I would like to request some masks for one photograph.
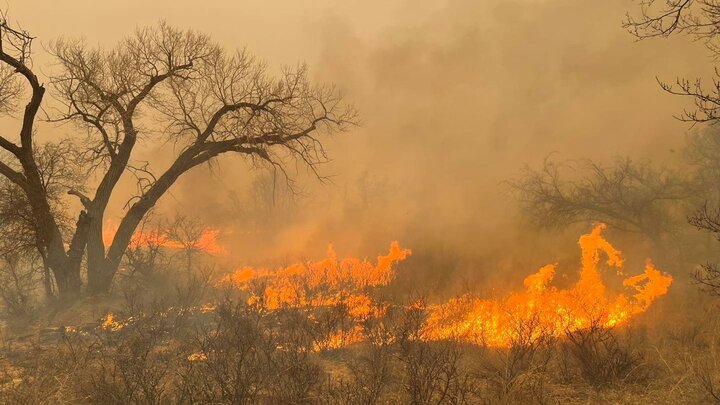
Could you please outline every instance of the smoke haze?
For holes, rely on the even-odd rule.
[[[193,28],[208,34],[228,48],[245,48],[274,67],[306,61],[316,82],[336,83],[360,112],[361,125],[324,143],[332,161],[319,169],[329,179],[321,184],[301,165],[287,165],[298,195],[289,195],[282,178],[251,167],[236,157],[224,157],[211,169],[197,170],[186,175],[161,202],[164,211],[195,215],[205,222],[228,230],[226,236],[238,260],[251,261],[322,254],[327,242],[335,242],[340,254],[372,255],[383,250],[391,239],[416,250],[429,245],[454,257],[480,257],[519,235],[516,208],[503,183],[526,164],[536,165],[552,152],[564,158],[584,157],[605,160],[621,154],[671,161],[687,127],[671,117],[681,110],[686,100],[663,95],[654,77],[674,81],[675,75],[693,77],[709,73],[705,48],[678,38],[638,43],[620,27],[630,2],[615,0],[589,3],[566,0],[456,0],[421,3],[410,1],[321,1],[305,2],[191,1],[117,2],[78,1],[72,9],[57,1],[9,2],[10,15],[44,44],[58,36],[84,36],[90,44],[110,46],[138,26],[151,25],[162,19],[179,28]],[[167,145],[145,149],[136,159],[166,154]],[[42,127],[50,133],[69,134],[73,127]],[[49,59],[41,50],[34,65],[44,67]],[[115,200],[113,208],[119,213],[128,195]],[[578,254],[566,244],[567,254]],[[275,181],[275,193],[266,193]]]

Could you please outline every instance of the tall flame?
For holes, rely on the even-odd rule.
[[[578,281],[568,289],[559,289],[551,285],[558,264],[546,265],[524,279],[524,291],[512,293],[503,299],[493,300],[475,298],[468,294],[451,299],[445,303],[422,308],[428,313],[419,339],[432,340],[458,339],[471,343],[495,347],[508,347],[522,335],[531,339],[543,336],[560,336],[565,333],[595,326],[612,327],[626,323],[632,317],[647,310],[655,299],[665,294],[673,280],[671,276],[660,271],[648,260],[643,273],[624,279],[623,284],[630,292],[609,293],[599,270],[602,255],[606,256],[606,265],[615,268],[619,274],[623,264],[622,254],[601,235],[606,226],[600,223],[588,234],[581,236],[578,242],[582,252],[581,267]],[[379,256],[376,264],[354,258],[338,260],[335,250],[330,245],[326,259],[306,264],[296,264],[274,271],[243,267],[221,280],[249,293],[248,303],[267,310],[274,310],[285,307],[305,308],[342,305],[356,322],[350,329],[332,332],[325,344],[326,349],[363,340],[361,322],[372,317],[383,317],[389,304],[375,302],[369,293],[370,288],[388,285],[396,277],[393,265],[411,254],[410,250],[400,248],[397,242],[393,242],[387,255]],[[251,285],[263,287],[252,290]]]
[[[607,257],[606,264],[621,270],[623,263],[621,252],[615,249],[602,235],[605,225],[600,223],[590,233],[580,237],[579,242],[582,252],[581,268],[578,281],[571,288],[563,290],[550,286],[558,264],[547,265],[524,279],[525,291],[511,294],[502,300],[486,300],[473,298],[467,295],[452,299],[447,303],[429,307],[430,316],[425,326],[425,336],[431,340],[455,338],[489,346],[504,347],[511,345],[523,328],[532,335],[559,336],[567,332],[594,326],[611,327],[625,323],[634,315],[646,311],[656,298],[666,293],[673,280],[671,275],[659,272],[648,259],[644,273],[624,279],[623,285],[634,290],[634,294],[630,296],[620,293],[610,298],[598,268],[603,252]]]

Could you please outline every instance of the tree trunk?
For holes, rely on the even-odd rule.
[[[87,292],[92,295],[108,293],[110,290],[114,276],[117,270],[119,264],[114,265],[107,260],[103,260],[101,263],[95,263],[92,267],[88,265],[88,277]]]
[[[116,269],[112,269],[107,261],[103,236],[103,229],[104,207],[102,206],[91,211],[88,229],[88,238],[86,247],[88,272],[88,276],[87,293],[95,295],[109,292],[113,276]]]
[[[148,212],[184,172],[207,161],[222,151],[211,151],[199,158],[195,155],[199,154],[196,147],[191,147],[180,154],[175,161],[129,209],[122,219],[112,242],[106,252],[102,236],[102,221],[105,204],[100,204],[96,212],[93,212],[89,228],[87,244],[88,262],[88,293],[93,294],[104,293],[108,292],[122,259],[139,224]]]
[[[169,169],[148,189],[144,195],[133,204],[122,219],[112,242],[105,253],[104,244],[102,240],[102,224],[90,226],[88,245],[88,290],[89,294],[95,294],[108,292],[122,259],[139,224],[148,212],[183,173],[190,168],[203,162],[202,161],[192,162],[190,158],[194,155],[190,151],[185,151],[180,155]],[[94,218],[102,218],[101,215]],[[97,249],[100,245],[103,249]]]
[[[56,298],[53,290],[53,286],[50,269],[45,265],[43,265],[43,283],[46,299],[48,302]]]
[[[38,252],[43,266],[43,283],[46,299],[49,302],[53,301],[56,297],[55,292],[53,286],[53,277],[52,272],[48,264],[47,258],[43,249],[38,248]]]
[[[59,298],[64,301],[74,299],[78,297],[81,291],[82,282],[80,276],[80,269],[78,265],[75,269],[68,260],[63,264],[51,264],[48,266],[52,271],[57,285]]]

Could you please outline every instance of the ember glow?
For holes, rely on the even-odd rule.
[[[673,280],[671,276],[660,271],[648,260],[644,272],[624,279],[622,283],[626,291],[610,292],[602,276],[601,261],[620,274],[623,264],[622,254],[601,235],[606,226],[601,224],[579,239],[582,256],[578,282],[568,289],[560,289],[551,285],[558,264],[546,265],[524,279],[524,291],[512,293],[502,299],[494,300],[480,299],[468,294],[454,298],[442,304],[421,306],[427,314],[421,339],[430,340],[454,339],[491,347],[509,347],[521,337],[534,339],[544,336],[560,337],[567,332],[597,326],[609,328],[625,324],[633,316],[646,311],[655,299],[665,294]],[[325,259],[307,264],[297,264],[275,270],[244,267],[222,279],[222,283],[229,283],[248,294],[248,303],[266,310],[274,310],[285,307],[306,308],[343,305],[356,324],[348,329],[334,332],[321,345],[320,349],[331,349],[364,340],[361,322],[371,317],[382,318],[390,304],[373,301],[369,292],[372,288],[388,285],[395,277],[394,264],[409,256],[412,251],[400,248],[398,242],[393,242],[387,255],[378,257],[376,264],[354,258],[338,259],[331,245]],[[259,290],[252,286],[263,286]]]

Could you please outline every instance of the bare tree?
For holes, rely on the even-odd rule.
[[[45,263],[44,250],[39,235],[36,221],[26,195],[19,186],[6,178],[0,178],[0,255],[5,256],[10,255],[23,257],[23,262],[34,262],[38,259]],[[63,189],[70,187],[76,187],[83,182],[83,177],[73,159],[72,154],[75,145],[66,139],[58,143],[46,144],[35,148],[36,159],[42,187],[46,195],[52,213],[56,219],[62,233],[67,234],[71,228],[72,220],[67,214],[66,202],[63,198]],[[47,298],[54,298],[55,292],[49,267],[44,266],[43,281]]]
[[[316,133],[340,131],[353,123],[354,111],[343,103],[338,91],[332,87],[311,85],[305,66],[283,69],[279,77],[271,77],[264,65],[244,51],[229,53],[201,33],[175,29],[162,22],[156,27],[140,29],[110,50],[91,48],[81,40],[58,39],[49,47],[57,62],[57,71],[49,80],[58,105],[55,121],[73,123],[87,135],[82,147],[83,164],[97,177],[97,184],[86,193],[77,188],[68,188],[68,193],[78,197],[83,207],[71,232],[63,236],[60,219],[52,209],[48,193],[43,184],[35,146],[35,125],[46,90],[32,68],[32,38],[27,32],[12,28],[3,18],[0,23],[0,76],[11,75],[0,84],[13,93],[3,98],[4,111],[17,103],[26,89],[31,96],[23,112],[19,134],[15,139],[0,133],[0,148],[7,152],[0,161],[0,173],[24,192],[31,211],[40,250],[55,278],[61,295],[74,297],[81,289],[80,267],[83,257],[87,256],[87,288],[90,293],[107,292],[135,230],[147,213],[183,174],[195,167],[209,163],[222,154],[236,154],[283,169],[286,159],[298,159],[313,170],[327,158]],[[105,211],[120,179],[128,171],[137,178],[139,192],[128,201],[128,207],[109,246],[105,246],[102,237]],[[138,145],[154,141],[172,145],[177,152],[167,168],[155,174],[150,164],[140,164],[132,159]]]
[[[707,126],[697,130],[690,131],[687,137],[684,152],[684,158],[691,167],[701,192],[704,196],[706,200],[720,201],[720,134],[717,127],[713,126]]]
[[[203,249],[209,246],[203,246],[202,236],[206,229],[197,218],[185,216],[177,213],[174,219],[167,227],[166,233],[169,239],[179,244],[185,257],[185,262],[186,272],[190,273],[192,266],[192,262],[195,255]]]
[[[143,219],[125,253],[124,258],[124,264],[130,277],[135,277],[138,273],[143,276],[149,276],[156,275],[162,271],[167,264],[168,260],[163,251],[163,237],[164,232],[160,221],[152,221],[152,217],[149,213]]]
[[[707,202],[704,206],[695,212],[689,219],[690,224],[694,226],[699,230],[708,232],[714,235],[717,240],[720,241],[720,208],[711,208]],[[695,280],[701,287],[705,291],[713,295],[720,295],[720,267],[715,263],[709,262],[701,265],[699,269],[694,272],[693,276]]]
[[[589,160],[557,162],[547,159],[540,170],[525,168],[519,177],[509,182],[525,214],[540,226],[549,227],[560,226],[578,222],[593,221],[608,223],[614,228],[641,234],[659,244],[659,238],[664,234],[672,233],[676,225],[684,219],[684,213],[677,205],[697,195],[697,188],[691,178],[687,178],[672,170],[653,167],[647,163],[636,163],[628,159],[617,159],[612,165],[604,166]]]
[[[720,58],[720,3],[714,0],[636,0],[639,4],[639,12],[628,14],[623,26],[632,34],[640,39],[660,37],[666,37],[676,34],[683,34],[703,43],[710,52],[714,60]],[[720,71],[716,68],[715,75],[710,85],[704,85],[700,79],[691,80],[683,78],[676,79],[675,83],[660,82],[661,87],[667,92],[672,94],[691,97],[694,101],[695,108],[686,110],[677,117],[681,120],[696,123],[715,123],[720,117]]]
[[[692,164],[699,168],[698,173],[705,189],[706,202],[688,221],[697,228],[720,236],[720,212],[710,207],[718,202],[719,161],[720,157],[717,133],[713,126],[720,120],[720,71],[716,66],[714,75],[709,85],[700,79],[689,80],[684,78],[677,78],[674,84],[660,82],[661,87],[670,94],[691,97],[695,108],[685,110],[678,118],[693,124],[704,123],[711,125],[689,139],[689,155]],[[720,2],[713,0],[640,0],[640,11],[634,15],[628,14],[624,26],[639,39],[685,35],[703,43],[709,51],[712,58],[717,61],[720,56]],[[720,272],[715,264],[708,263],[695,275],[697,281],[711,291],[717,293],[720,287]]]

